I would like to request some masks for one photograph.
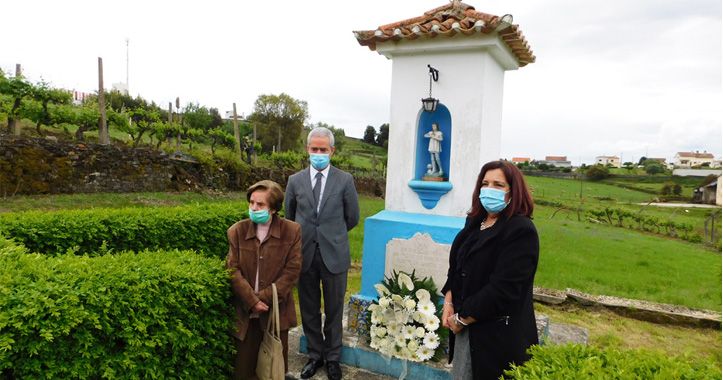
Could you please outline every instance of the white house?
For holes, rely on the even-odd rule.
[[[595,160],[596,160],[596,164],[607,166],[609,165],[613,167],[620,168],[621,166],[621,161],[619,157],[617,156],[597,156]]]
[[[712,167],[714,159],[714,155],[705,151],[701,153],[697,151],[695,152],[678,152],[674,157],[674,165],[677,167],[692,167],[701,166],[705,164]]]

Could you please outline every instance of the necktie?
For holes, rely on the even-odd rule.
[[[317,172],[316,176],[315,177],[315,182],[313,190],[314,203],[315,207],[314,209],[315,213],[316,213],[319,207],[319,202],[321,190],[322,179],[323,175],[321,172]]]

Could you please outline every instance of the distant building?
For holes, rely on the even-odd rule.
[[[114,91],[120,92],[122,94],[127,95],[129,94],[128,90],[128,86],[126,83],[122,82],[116,82],[118,83],[113,83],[111,88]]]
[[[224,119],[227,120],[233,120],[233,111],[227,111],[226,110]],[[238,121],[240,121],[244,119],[244,117],[242,114],[238,114],[237,112],[237,117]]]
[[[619,157],[617,156],[599,156],[597,157],[596,158],[596,164],[607,166],[609,165],[613,167],[620,168],[621,166],[621,161]]]
[[[705,164],[712,165],[714,160],[714,155],[705,151],[701,153],[697,151],[695,152],[678,152],[674,157],[674,165],[677,167],[692,167],[701,166]]]
[[[72,101],[74,105],[81,105],[86,99],[92,95],[96,95],[94,93],[90,93],[73,90],[72,91],[68,91],[72,94]]]
[[[572,166],[570,161],[568,161],[566,156],[545,156],[545,160],[537,161],[538,164],[545,164],[556,167],[561,168],[571,168]]]
[[[526,157],[514,157],[513,156],[512,161],[514,164],[523,163],[528,163],[532,160],[530,158]]]
[[[716,179],[709,183],[699,188],[697,192],[699,193],[701,197],[700,201],[703,203],[721,205],[722,200],[721,185],[721,176],[719,175]]]

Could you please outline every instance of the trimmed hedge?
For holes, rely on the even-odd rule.
[[[165,378],[208,379],[227,378],[230,372],[234,347],[229,333],[233,319],[227,273],[221,260],[204,257],[189,251],[125,253],[95,257],[64,255],[56,257],[27,253],[25,249],[5,242],[0,249],[0,378],[82,378],[160,379]]]
[[[93,255],[110,251],[131,251],[180,249],[198,251],[213,257],[225,257],[228,250],[226,231],[233,223],[248,216],[248,209],[239,202],[187,206],[169,207],[124,208],[119,209],[103,208],[79,210],[43,211],[34,211],[0,214],[0,235],[13,238],[33,252],[39,252],[47,254],[61,254],[71,250],[76,253]]]
[[[509,370],[505,371],[505,378],[520,380],[575,379],[618,379],[622,380],[647,379],[675,379],[679,380],[702,379],[721,379],[721,371],[712,363],[704,363],[702,359],[694,360],[687,358],[675,358],[662,353],[643,350],[620,350],[612,348],[602,349],[588,346],[566,345],[532,346],[529,351],[533,358],[521,366],[514,366]]]

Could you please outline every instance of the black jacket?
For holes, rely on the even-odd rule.
[[[453,243],[450,252],[448,278],[441,292],[452,291],[454,310],[462,317],[472,316],[478,321],[468,327],[474,379],[497,379],[512,362],[520,364],[530,358],[525,351],[538,340],[532,298],[532,288],[539,257],[539,241],[536,229],[530,218],[523,216],[513,216],[508,219],[502,217],[467,250],[460,249],[466,240],[480,232],[481,217],[467,219],[465,226],[458,234]],[[450,336],[450,362],[453,356],[454,336]]]

